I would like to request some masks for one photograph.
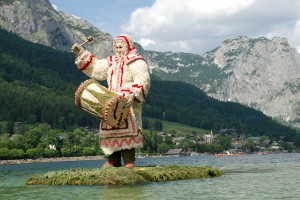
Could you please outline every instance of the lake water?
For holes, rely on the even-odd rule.
[[[79,168],[98,168],[105,162],[104,160],[96,161],[80,161],[49,163],[16,164],[14,165],[0,165],[0,199],[3,200],[15,199],[13,200],[30,199],[34,200],[39,199],[70,199],[75,200],[104,199],[110,200],[115,199],[144,200],[153,199],[157,200],[190,199],[203,199],[207,200],[212,199],[251,199],[255,200],[264,199],[300,199],[300,154],[279,154],[257,155],[233,156],[222,157],[208,156],[168,157],[146,158],[138,158],[136,162],[137,166],[160,165],[180,165],[203,166],[207,165],[217,167],[225,172],[224,176],[210,179],[188,180],[160,183],[152,183],[135,185],[115,186],[52,186],[34,185],[29,186],[25,184],[27,179],[34,174],[52,171]]]

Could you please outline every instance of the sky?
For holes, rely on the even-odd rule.
[[[276,37],[287,38],[290,46],[300,52],[300,0],[83,0],[48,0],[56,9],[78,17],[89,22],[98,28],[102,32],[108,33],[114,37],[122,33],[130,35],[132,39],[142,45],[147,50],[181,52],[203,54],[218,47],[225,40],[230,39],[242,35],[251,38],[265,37],[269,39]]]

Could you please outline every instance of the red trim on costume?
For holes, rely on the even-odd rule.
[[[91,54],[88,62],[81,68],[80,69],[82,72],[84,70],[91,64],[92,60],[95,56],[92,54]]]
[[[83,54],[85,55],[81,58],[79,63],[78,66],[81,66],[84,61],[84,59],[85,59],[90,55],[88,54]]]
[[[123,36],[118,36],[117,39],[120,38],[121,39],[122,37],[125,41],[127,45],[128,49],[128,51],[130,51],[134,49],[135,48],[131,48],[130,45],[129,41],[128,41],[127,37]]]
[[[124,97],[125,95],[125,93],[130,93],[132,91],[128,89],[121,89],[121,91],[120,91],[123,95]]]
[[[111,73],[110,82],[110,86],[109,87],[111,91],[112,89],[112,80],[114,72],[114,70],[112,70]]]
[[[137,141],[136,138],[135,140],[136,136],[133,136],[129,138],[129,140],[126,138],[122,139],[119,143],[119,140],[117,139],[112,140],[114,141],[108,140],[103,140],[101,141],[101,145],[103,145],[105,147],[114,147],[116,144],[118,147],[122,147],[124,142],[129,146],[132,142],[132,141],[138,144],[142,141],[142,137],[138,137]]]
[[[126,64],[130,64],[130,63],[139,59],[145,60],[141,55],[137,54],[133,56],[131,54],[129,58],[128,54],[125,58],[125,62]]]
[[[82,62],[88,55],[89,57],[89,54],[85,54],[81,59]]]
[[[112,55],[108,57],[107,56],[108,65],[111,66],[113,61],[113,56]]]
[[[143,98],[144,100],[146,96],[145,93],[143,85],[133,84],[132,87],[135,87],[140,89],[141,87]]]
[[[123,81],[124,67],[125,63],[123,61],[119,63],[113,65],[113,68],[110,76],[110,80],[109,87],[111,91],[119,93],[117,92],[119,92],[121,88],[119,88],[123,85]],[[114,81],[113,78],[113,77],[115,77]]]
[[[130,90],[128,89],[121,89],[121,92],[130,92]]]
[[[122,62],[121,69],[120,83],[120,88],[122,86],[123,82],[124,66],[124,64],[126,63]]]

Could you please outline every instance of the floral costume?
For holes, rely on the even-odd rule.
[[[142,112],[142,103],[144,102],[150,86],[150,76],[148,71],[148,67],[143,57],[137,53],[132,41],[128,35],[120,35],[114,40],[114,44],[117,42],[122,42],[125,46],[125,53],[121,58],[116,55],[109,56],[107,59],[102,59],[98,60],[95,56],[86,50],[82,50],[78,55],[75,62],[78,68],[88,76],[96,80],[107,80],[108,85],[108,89],[120,95],[126,96],[130,94],[134,96],[133,102],[128,116],[124,123],[117,127],[113,127],[102,120],[100,123],[100,140],[101,148],[106,156],[119,154],[119,151],[130,152],[131,156],[134,154],[134,148],[143,148],[142,127],[142,120],[141,116]],[[120,155],[117,156],[117,165],[120,165]],[[130,158],[130,162],[134,162],[134,158]],[[116,160],[113,156],[111,156],[111,160]],[[124,163],[126,158],[123,155]]]

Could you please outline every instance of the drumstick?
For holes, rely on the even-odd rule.
[[[78,46],[81,46],[89,42],[92,42],[93,41],[93,37],[92,36],[88,36],[86,40]]]

